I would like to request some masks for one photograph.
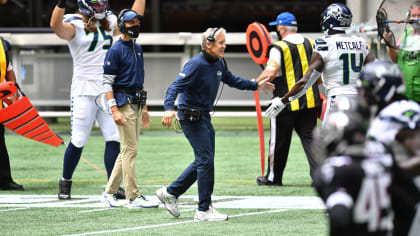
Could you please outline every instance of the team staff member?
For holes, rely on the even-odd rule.
[[[184,133],[194,150],[195,159],[184,171],[170,186],[159,189],[156,193],[161,202],[164,203],[169,212],[177,218],[180,214],[178,208],[178,199],[197,179],[199,199],[198,207],[193,220],[200,221],[216,221],[227,220],[228,216],[220,213],[215,210],[211,203],[211,196],[213,192],[214,182],[214,164],[215,142],[215,132],[212,125],[209,112],[213,110],[213,105],[221,81],[231,86],[243,90],[255,90],[262,86],[268,86],[268,89],[273,89],[273,84],[269,83],[265,80],[258,82],[250,81],[233,74],[229,71],[223,59],[226,46],[225,34],[226,34],[225,28],[209,28],[202,34],[201,41],[201,52],[187,62],[182,71],[168,89],[165,97],[164,106],[165,111],[162,120],[164,126],[170,127],[175,116],[180,123]],[[174,109],[174,103],[179,93],[178,114]]]
[[[295,130],[300,138],[307,158],[310,166],[310,174],[312,178],[317,165],[312,155],[310,146],[312,141],[312,132],[316,125],[317,117],[317,111],[321,104],[319,92],[317,83],[306,92],[306,95],[288,105],[277,117],[271,118],[270,122],[271,130],[270,145],[268,157],[268,167],[267,176],[262,176],[257,178],[257,185],[274,185],[279,186],[283,185],[282,179],[289,152],[293,130]],[[280,97],[284,95],[292,88],[296,81],[302,77],[307,70],[312,53],[313,41],[297,33],[297,22],[295,16],[288,12],[282,12],[274,22],[270,22],[269,25],[275,25],[281,40],[273,44],[270,50],[269,58],[266,68],[257,79],[258,82],[268,77],[275,83],[274,97]]]
[[[0,190],[24,190],[23,186],[18,184],[14,182],[11,175],[11,171],[9,157],[5,141],[5,130],[4,126],[0,123]],[[7,41],[0,37],[0,83],[7,81],[16,82],[16,78],[9,58],[8,51],[10,49],[10,45]],[[12,103],[17,99],[16,95],[9,99]],[[0,99],[0,109],[4,108],[3,107],[3,103]]]
[[[321,23],[322,29],[326,35],[316,40],[315,39],[314,51],[311,57],[310,65],[303,78],[298,81],[284,96],[275,98],[270,106],[266,111],[266,116],[270,118],[275,117],[284,109],[289,102],[301,97],[307,92],[322,74],[323,84],[327,92],[328,98],[326,112],[324,118],[325,121],[329,112],[333,112],[332,106],[337,97],[348,97],[353,100],[357,95],[357,80],[363,65],[376,59],[369,52],[366,41],[360,37],[346,34],[345,31],[351,25],[352,19],[352,13],[348,7],[340,3],[329,5],[322,15]]]
[[[126,199],[129,200],[126,207],[131,208],[144,208],[157,207],[157,204],[147,200],[144,196],[140,195],[139,191],[136,185],[135,164],[137,154],[141,123],[145,129],[149,126],[150,118],[146,104],[146,96],[143,85],[144,83],[144,64],[142,47],[135,42],[140,32],[140,22],[143,18],[134,11],[126,9],[121,12],[118,17],[118,27],[122,34],[121,38],[113,45],[107,53],[104,64],[104,87],[109,106],[118,129],[121,139],[121,151],[116,161],[115,165],[103,195],[103,200],[107,205],[112,207],[119,206],[118,200],[113,195],[118,191],[122,179],[124,184],[126,192]]]
[[[420,102],[420,63],[418,59],[420,55],[418,49],[420,45],[419,39],[420,35],[420,22],[415,22],[405,29],[402,37],[399,41],[398,45],[401,49],[388,48],[388,53],[392,61],[398,64],[402,70],[404,75],[404,81],[406,88],[405,94],[407,98],[415,101]],[[411,4],[409,11],[410,20],[420,20],[420,1],[416,1]],[[384,38],[389,42],[391,42],[392,32],[384,32]],[[413,48],[412,51],[408,49]]]
[[[103,63],[105,58],[105,54],[112,44],[113,40],[112,36],[119,34],[116,23],[116,16],[110,11],[108,11],[108,0],[78,0],[79,12],[65,15],[66,0],[58,0],[51,17],[50,25],[58,37],[68,41],[68,45],[73,59],[73,73],[71,89],[71,140],[64,154],[63,169],[62,177],[59,182],[59,191],[58,198],[62,200],[71,199],[72,176],[81,156],[82,151],[88,140],[93,124],[97,119],[106,143],[105,145],[104,160],[108,178],[110,177],[116,159],[120,150],[120,141],[117,128],[111,116],[105,113],[95,105],[95,100],[96,96],[103,92]],[[135,0],[131,8],[139,14],[143,16],[145,7],[145,0]],[[121,188],[117,197],[124,198],[124,192]]]

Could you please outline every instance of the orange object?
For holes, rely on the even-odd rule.
[[[249,24],[246,31],[246,46],[249,53],[253,61],[258,64],[261,65],[267,62],[269,56],[267,55],[269,47],[271,44],[271,38],[269,33],[265,26],[257,22],[252,22],[254,23]]]
[[[271,38],[269,33],[265,26],[257,22],[252,22],[254,23],[249,24],[246,31],[246,46],[249,53],[253,61],[258,64],[263,68],[263,64],[268,61],[268,51],[271,44]],[[265,150],[264,131],[262,115],[260,103],[259,91],[258,90],[254,92],[254,96],[256,104],[257,121],[260,146],[260,160],[261,166],[262,176],[264,176],[265,164]]]
[[[319,110],[317,115],[320,120],[323,120],[324,118],[327,106],[327,98],[325,98],[325,96],[321,93],[319,93],[320,97],[321,101],[322,99],[322,104],[320,110]]]
[[[18,134],[33,140],[57,147],[62,144],[64,144],[64,141],[52,131],[48,125],[42,117],[40,117],[37,111],[26,96],[22,92],[23,96],[15,102],[4,108],[0,110],[0,121],[4,126]],[[0,86],[0,91],[13,91],[18,89],[14,82],[9,82],[7,83],[2,83]],[[7,100],[5,95],[1,100]]]

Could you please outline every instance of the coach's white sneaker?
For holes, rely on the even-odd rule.
[[[201,211],[197,209],[194,217],[194,221],[223,221],[228,220],[228,215],[219,213],[219,212],[210,205],[209,209],[206,211]]]
[[[129,200],[129,201],[125,206],[128,208],[156,208],[158,207],[158,203],[151,201],[147,199],[142,195],[141,195],[133,200]]]
[[[178,209],[179,200],[173,195],[168,193],[167,191],[167,187],[162,187],[162,188],[157,190],[156,193],[156,194],[158,198],[165,206],[169,213],[175,217],[179,217],[180,215],[180,213]]]
[[[111,207],[120,207],[124,204],[122,202],[118,201],[118,200],[113,194],[109,194],[105,192],[103,192],[101,196],[101,200],[106,206]]]

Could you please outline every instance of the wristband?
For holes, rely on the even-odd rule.
[[[116,101],[113,97],[113,99],[108,100],[108,107],[110,108],[117,105]]]
[[[56,5],[60,8],[65,8],[66,6],[66,0],[58,0]]]

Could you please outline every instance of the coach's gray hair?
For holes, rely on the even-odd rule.
[[[201,36],[201,50],[205,50],[206,48],[206,42],[208,41],[207,39],[216,27],[212,28],[208,28]],[[215,40],[221,33],[226,34],[226,30],[222,27],[220,27],[216,32],[214,36]]]
[[[286,30],[286,31],[291,32],[297,32],[298,28],[297,26],[284,26]]]

